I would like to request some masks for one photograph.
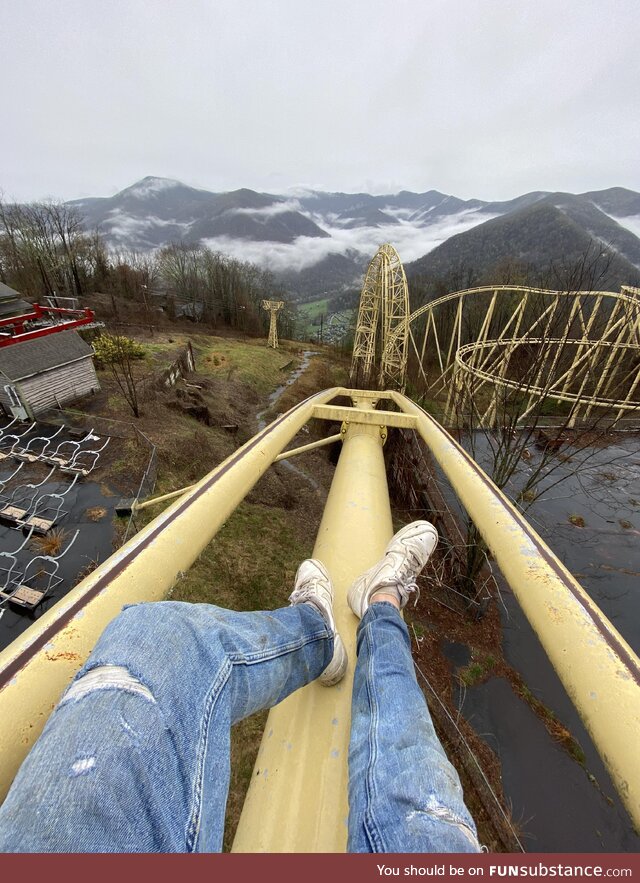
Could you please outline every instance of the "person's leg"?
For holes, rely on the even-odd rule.
[[[457,773],[448,760],[435,732],[424,697],[416,680],[407,629],[397,609],[389,602],[371,604],[358,627],[357,644],[358,655],[353,686],[351,737],[349,756],[349,823],[348,848],[350,852],[473,852],[480,850],[473,821],[464,804],[462,790]]]
[[[21,768],[0,812],[0,852],[215,851],[221,849],[229,778],[230,726],[259,709],[270,707],[333,666],[334,636],[332,624],[314,601],[313,583],[318,573],[306,572],[306,583],[297,580],[291,607],[269,612],[239,613],[212,606],[165,602],[129,607],[107,627],[88,661],[61,700]]]
[[[356,615],[362,616],[357,635],[357,661],[353,687],[351,737],[349,755],[349,803],[348,848],[350,852],[475,852],[480,850],[474,823],[465,805],[458,775],[448,760],[435,732],[424,696],[416,681],[409,636],[399,611],[416,585],[413,581],[426,562],[437,541],[435,530],[425,522],[418,522],[401,531],[390,543],[383,561],[357,581],[349,594],[349,602]]]

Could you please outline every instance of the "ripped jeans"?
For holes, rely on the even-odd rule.
[[[208,852],[221,850],[230,770],[230,725],[259,710],[273,706],[295,690],[318,677],[332,658],[333,639],[321,614],[312,605],[302,604],[269,612],[240,613],[205,604],[159,602],[126,608],[105,630],[90,657],[67,690],[23,764],[0,811],[0,852]],[[358,628],[358,657],[353,688],[349,772],[348,850],[352,852],[475,852],[480,850],[473,821],[464,804],[459,779],[439,743],[422,693],[416,681],[406,625],[391,603],[377,603],[369,607]]]

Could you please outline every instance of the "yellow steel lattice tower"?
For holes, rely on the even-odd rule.
[[[277,322],[277,313],[284,305],[284,301],[263,300],[262,305],[264,309],[270,312],[270,321],[268,341],[268,346],[277,349],[279,345],[278,343]]]
[[[398,254],[392,245],[384,244],[379,249],[369,265],[362,290],[354,343],[351,370],[351,383],[357,386],[365,387],[375,382],[381,388],[393,388],[404,389],[408,352],[408,327],[409,305],[407,283],[403,267]],[[378,377],[372,377],[378,353],[380,357]],[[381,323],[381,335],[377,330]]]

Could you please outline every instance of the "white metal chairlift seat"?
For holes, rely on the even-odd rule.
[[[36,425],[35,420],[25,431],[19,434],[11,434],[0,436],[0,461],[7,459],[13,456],[14,450],[18,444],[21,438],[28,434]],[[14,443],[8,448],[7,442],[12,439]]]
[[[39,488],[46,484],[56,469],[55,465],[40,482],[18,485],[7,498],[0,498],[0,522],[14,528],[20,527],[33,509],[36,503]],[[34,491],[29,495],[28,491]]]
[[[76,473],[72,481],[64,491],[44,494],[37,498],[30,516],[24,520],[21,526],[23,530],[35,531],[38,535],[44,535],[56,525],[69,511],[63,509],[64,499],[74,486],[80,475]]]
[[[10,583],[11,587],[6,602],[28,612],[34,612],[54,591],[63,581],[62,577],[58,576],[60,561],[73,545],[80,531],[76,530],[75,534],[64,550],[57,556],[38,555],[31,559],[27,564],[21,577],[16,578]]]
[[[64,427],[62,426],[50,436],[38,436],[31,439],[23,449],[13,452],[12,456],[16,459],[26,462],[31,463],[37,462],[45,459],[46,452],[50,445],[52,440],[61,433]],[[43,442],[40,450],[34,453],[33,447],[36,442]]]
[[[18,422],[19,417],[14,417],[9,423],[2,427],[0,427],[0,439],[5,435],[10,428],[14,426],[14,424]]]
[[[93,437],[93,427],[80,441],[66,440],[62,441],[51,455],[43,458],[43,462],[51,464],[55,466],[64,467],[68,466],[75,456],[80,450],[84,442]],[[61,452],[64,447],[71,447],[71,455],[63,455]]]
[[[111,439],[109,436],[100,448],[83,450],[77,451],[72,460],[65,466],[60,467],[62,472],[71,473],[85,477],[96,468],[99,458],[100,453],[106,448]]]
[[[0,492],[4,490],[5,486],[24,468],[24,463],[20,463],[16,469],[9,475],[5,478],[0,480]]]
[[[4,551],[0,553],[0,558],[3,562],[0,566],[0,619],[2,618],[9,602],[12,598],[13,592],[10,588],[12,576],[17,564],[17,556],[25,547],[32,537],[32,531],[30,531],[21,544],[12,552]],[[5,560],[7,563],[5,567]]]

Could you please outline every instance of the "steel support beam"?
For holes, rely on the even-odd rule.
[[[279,346],[277,328],[277,313],[284,305],[284,301],[264,300],[262,302],[263,309],[264,309],[270,313],[270,322],[268,340],[268,346],[278,350]]]
[[[136,513],[150,507],[163,502],[168,502],[182,496],[193,489],[196,485],[192,485],[155,497],[139,502],[134,502],[131,507],[131,510]]]
[[[270,712],[233,846],[235,852],[343,852],[346,846],[347,790],[347,761],[350,727],[350,707],[355,655],[355,633],[358,621],[347,606],[346,593],[353,580],[380,557],[393,532],[379,426],[351,422],[348,427],[313,552],[327,567],[331,575],[335,592],[334,614],[349,656],[349,667],[345,680],[330,689],[313,683],[292,695]]]
[[[343,406],[319,405],[313,408],[313,418],[339,422],[360,423],[370,425],[383,426],[407,429],[415,428],[416,422],[413,416],[395,412],[358,410]]]
[[[585,420],[594,408],[617,409],[617,420],[625,412],[638,411],[640,404],[633,396],[638,387],[631,376],[631,393],[625,384],[627,368],[640,350],[640,302],[634,290],[624,285],[621,292],[552,290],[506,285],[482,287],[453,292],[421,306],[409,316],[409,323],[424,322],[425,329],[420,353],[410,330],[409,337],[418,359],[413,379],[426,378],[428,365],[439,364],[439,375],[426,382],[425,395],[438,399],[444,410],[444,423],[452,422],[456,411],[464,411],[469,400],[466,384],[474,377],[470,396],[479,400],[478,423],[482,426],[493,425],[498,418],[497,397],[499,390],[516,389],[528,395],[528,402],[519,420],[527,416],[543,397],[556,401],[576,402],[570,425],[576,423],[577,411],[585,408]],[[539,348],[530,379],[510,381],[512,355],[518,356],[520,346],[527,352],[533,346]],[[484,309],[484,318],[475,334],[472,318],[478,308]],[[604,357],[601,376],[595,376],[604,344],[614,348]],[[604,331],[598,331],[596,320],[603,314],[608,317]],[[569,345],[577,347],[568,368]],[[463,355],[466,363],[460,375],[460,361]],[[621,390],[614,396],[608,391],[618,386]],[[622,308],[625,312],[622,320],[616,318]],[[389,336],[394,339],[398,331],[389,330]],[[592,392],[595,382],[598,394]]]
[[[378,377],[378,383],[404,389],[408,354],[408,327],[409,301],[406,277],[398,254],[391,244],[384,244],[378,249],[367,270],[361,294],[353,348],[350,377],[352,383],[366,386],[371,380],[377,350],[382,349]],[[378,340],[378,325],[382,318],[381,341]]]
[[[337,434],[324,438],[290,450],[284,451],[275,458],[274,462],[279,462],[322,447],[342,441],[344,436],[342,432]]]

